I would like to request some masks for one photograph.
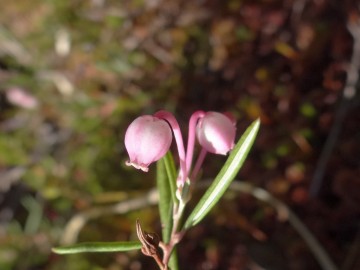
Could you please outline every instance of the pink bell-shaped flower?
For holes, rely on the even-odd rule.
[[[125,146],[129,155],[130,160],[126,162],[126,165],[133,166],[146,172],[148,171],[148,166],[153,162],[157,161],[163,157],[169,149],[172,141],[172,133],[170,127],[166,121],[150,115],[145,115],[137,118],[131,123],[126,132],[125,137]]]
[[[211,153],[225,155],[234,147],[234,143],[236,130],[235,123],[227,116],[221,113],[215,112],[207,112],[204,117],[200,119],[197,125],[196,130],[198,140],[201,146],[206,150]]]

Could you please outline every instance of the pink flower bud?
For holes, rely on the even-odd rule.
[[[169,149],[172,141],[172,133],[170,128],[166,121],[150,115],[145,115],[137,118],[131,123],[126,132],[125,137],[125,146],[129,154],[130,160],[126,162],[126,165],[133,166],[146,172],[148,171],[148,166],[153,162],[157,161],[163,157]]]
[[[225,115],[221,113],[215,112],[207,112],[204,117],[199,120],[196,130],[198,140],[201,146],[206,150],[211,153],[225,155],[234,147],[234,144],[236,129],[234,122],[230,118]]]

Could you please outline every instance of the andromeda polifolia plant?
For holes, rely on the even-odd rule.
[[[188,230],[197,224],[205,217],[221,198],[241,168],[254,141],[260,125],[260,120],[254,121],[245,131],[237,143],[235,145],[236,127],[236,122],[230,114],[215,112],[195,111],[190,118],[188,130],[187,143],[185,147],[181,130],[176,118],[168,111],[160,111],[152,115],[144,115],[137,118],[129,125],[125,135],[125,146],[130,158],[125,164],[141,170],[147,172],[151,163],[157,162],[157,186],[159,194],[159,211],[162,227],[162,237],[160,238],[157,234],[144,231],[138,218],[135,225],[138,241],[127,242],[95,243],[80,243],[75,245],[53,248],[54,252],[61,254],[84,252],[117,252],[138,249],[146,256],[151,256],[162,270],[174,270],[178,269],[176,253],[176,247]],[[213,181],[187,217],[183,212],[191,199],[191,193],[196,183],[204,160],[207,154],[230,155]],[[177,170],[173,158],[169,150],[174,136],[177,148],[176,154],[179,165]],[[200,147],[199,151],[194,151],[197,141]],[[194,161],[194,153],[198,154]]]

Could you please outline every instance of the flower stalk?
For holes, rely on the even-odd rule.
[[[199,110],[199,111],[194,112],[190,118],[189,123],[188,135],[188,139],[186,155],[186,167],[190,170],[192,165],[193,153],[195,144],[196,132],[196,127],[198,120],[202,118],[205,114],[204,112]]]
[[[183,139],[181,132],[180,127],[177,121],[174,116],[170,113],[166,111],[162,110],[154,114],[154,116],[167,121],[171,127],[173,131],[178,151],[180,166],[179,175],[177,181],[178,186],[183,186],[186,180],[187,173],[186,162],[186,155],[184,146]]]

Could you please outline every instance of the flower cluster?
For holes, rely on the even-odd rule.
[[[177,146],[180,163],[180,169],[178,179],[178,185],[183,186],[186,180],[195,178],[201,166],[207,152],[216,154],[225,155],[234,147],[234,143],[236,130],[235,122],[229,115],[217,112],[211,112],[196,111],[191,117],[189,123],[189,129],[187,147],[185,152],[182,134],[178,123],[173,115],[166,111],[160,111],[152,115],[144,115],[137,118],[131,123],[126,132],[125,137],[125,146],[128,152],[130,159],[126,164],[147,172],[150,164],[157,161],[163,157],[169,149],[172,141],[173,133]],[[192,162],[196,137],[202,149],[193,169],[192,168]]]

